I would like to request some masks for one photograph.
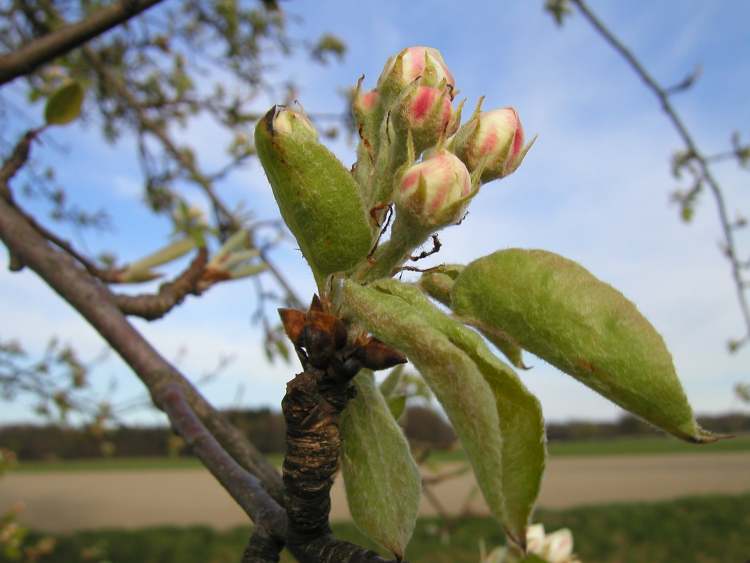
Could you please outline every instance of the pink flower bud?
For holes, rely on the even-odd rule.
[[[378,91],[375,89],[364,92],[357,92],[353,106],[355,112],[366,115],[372,113],[377,108],[380,97]]]
[[[352,105],[352,110],[360,136],[364,139],[369,146],[372,146],[376,141],[383,114],[383,110],[380,106],[380,100],[381,96],[377,90],[373,90],[364,92],[360,91],[361,81],[355,90]]]
[[[458,221],[463,213],[465,204],[472,194],[471,177],[465,165],[454,155],[443,148],[418,163],[413,165],[404,171],[399,181],[395,196],[397,205],[414,217],[424,226],[439,227]]]
[[[481,112],[470,120],[465,126],[470,133],[462,136],[459,129],[455,149],[456,153],[465,162],[469,169],[473,171],[486,159],[486,165],[481,177],[482,181],[486,182],[506,176],[516,170],[521,163],[529,147],[524,147],[524,135],[522,126],[515,108],[508,107],[487,112]]]
[[[394,124],[397,134],[406,135],[407,131],[412,132],[415,150],[418,155],[425,149],[436,144],[441,137],[452,135],[458,127],[460,114],[452,109],[449,89],[424,86],[419,86],[403,100],[394,116]]]
[[[435,87],[444,82],[451,92],[455,86],[454,78],[438,50],[433,48],[418,46],[403,49],[399,54],[389,58],[378,81],[378,88],[385,93],[400,92],[410,84],[419,78],[422,85]]]

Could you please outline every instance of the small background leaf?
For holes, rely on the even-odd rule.
[[[380,391],[386,400],[398,394],[404,374],[404,365],[402,364],[392,369],[386,378],[381,383],[379,387]]]
[[[347,406],[342,416],[340,427],[342,439],[342,468],[350,511],[357,526],[368,536],[401,558],[414,530],[421,496],[421,476],[402,432],[374,381],[373,373],[363,369],[354,380],[357,393]]]
[[[69,81],[53,93],[48,100],[45,109],[45,120],[48,125],[66,125],[79,117],[82,105],[84,98],[84,90],[81,84],[77,81]]]
[[[402,388],[405,377],[404,366],[400,365],[391,370],[385,380],[382,381],[379,387],[381,393],[385,399],[392,414],[394,419],[398,420],[404,412],[406,404],[407,397]]]

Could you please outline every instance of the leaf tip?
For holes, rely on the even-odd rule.
[[[697,444],[708,444],[723,440],[736,438],[736,436],[732,434],[723,434],[715,433],[700,427],[697,424],[695,433],[688,438],[688,441]]]

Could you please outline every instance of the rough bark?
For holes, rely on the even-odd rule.
[[[319,302],[315,299],[310,311],[306,315],[300,311],[281,310],[285,328],[292,339],[304,368],[287,386],[287,391],[282,403],[282,409],[287,425],[287,450],[283,466],[283,478],[286,491],[286,507],[288,518],[287,547],[302,563],[386,563],[385,559],[373,552],[356,545],[334,538],[329,524],[330,504],[330,490],[337,470],[341,443],[339,428],[340,416],[353,392],[350,382],[362,366],[368,364],[360,359],[369,356],[361,352],[376,346],[380,349],[383,345],[373,339],[358,340],[352,344],[347,344],[347,330],[339,319],[323,311]],[[389,350],[387,355],[393,359],[391,366],[406,360],[399,353]]]

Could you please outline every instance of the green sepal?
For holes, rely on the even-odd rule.
[[[342,441],[342,470],[350,511],[357,527],[369,537],[380,544],[401,559],[413,532],[417,517],[421,493],[421,477],[406,440],[383,396],[375,384],[372,372],[363,369],[354,379],[356,395],[348,404],[342,415],[340,426]]]
[[[710,442],[719,438],[698,425],[676,374],[672,359],[662,338],[632,303],[611,286],[599,280],[577,263],[552,253],[540,250],[510,249],[496,252],[471,263],[456,279],[452,294],[452,307],[459,316],[477,319],[483,325],[502,331],[524,348],[577,379],[625,409],[679,438],[695,442]]]
[[[525,388],[511,368],[495,357],[476,333],[442,313],[417,288],[392,280],[382,279],[365,288],[350,281],[344,282],[343,295],[345,308],[371,332],[388,344],[404,352],[428,383],[448,415],[474,469],[481,490],[492,512],[503,523],[508,536],[521,546],[525,541],[525,529],[539,489],[546,456],[543,419],[538,401]]]
[[[468,141],[475,132],[478,126],[478,119],[481,112],[481,108],[484,100],[484,96],[481,96],[478,100],[475,108],[470,118],[458,130],[450,139],[448,145],[448,149],[462,159],[468,167],[467,161],[459,154],[459,147],[464,147]]]
[[[77,81],[72,80],[65,83],[51,95],[47,101],[45,108],[45,122],[49,125],[65,125],[77,119],[80,114],[85,93],[82,85]]]
[[[320,285],[325,276],[331,273],[348,270],[368,254],[373,240],[373,229],[359,191],[358,185],[351,174],[328,149],[307,131],[307,126],[303,124],[297,126],[292,118],[291,132],[274,130],[274,124],[278,109],[274,106],[258,124],[255,130],[255,141],[258,154],[270,183],[282,216],[298,242]]]
[[[538,139],[538,135],[535,135],[522,149],[517,156],[512,162],[508,161],[506,165],[508,167],[503,170],[503,177],[508,175],[514,172],[521,164],[529,151]]]

